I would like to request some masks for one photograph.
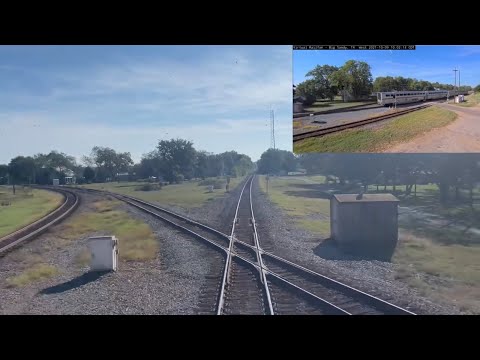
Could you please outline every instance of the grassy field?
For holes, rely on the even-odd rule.
[[[20,274],[16,276],[7,279],[7,285],[10,287],[19,287],[27,285],[33,282],[35,282],[50,278],[58,273],[58,269],[50,264],[40,263],[26,269]]]
[[[11,187],[0,186],[0,203],[7,202],[12,204],[8,206],[0,206],[0,237],[13,232],[20,228],[33,222],[44,216],[61,204],[63,200],[63,196],[59,194],[43,190],[17,187],[16,195],[13,195]]]
[[[459,103],[454,105],[465,107],[469,107],[478,106],[476,105],[480,104],[480,93],[476,93],[465,97],[465,102]]]
[[[410,140],[427,132],[433,129],[445,126],[454,121],[457,116],[454,112],[444,109],[436,107],[432,107],[402,116],[376,129],[351,129],[317,138],[306,139],[293,144],[294,153],[321,152],[377,152],[396,144]]]
[[[60,225],[57,237],[43,244],[43,251],[61,250],[79,238],[90,234],[103,235],[115,235],[119,240],[119,258],[128,261],[144,261],[156,258],[159,249],[158,243],[149,225],[141,221],[131,218],[129,214],[119,208],[123,203],[110,199],[89,203],[90,210],[76,214]],[[59,269],[48,263],[48,256],[38,253],[20,252],[12,254],[13,260],[19,265],[21,270],[19,274],[6,279],[6,287],[20,287],[47,279],[60,273]],[[89,250],[85,247],[74,256],[72,266],[83,267],[88,265],[91,257]]]
[[[392,261],[399,265],[395,277],[415,288],[422,294],[446,303],[457,304],[462,311],[475,314],[480,314],[480,265],[478,261],[480,257],[480,244],[461,245],[453,241],[449,244],[439,243],[435,238],[415,235],[408,231],[401,231],[399,243]],[[421,276],[425,274],[430,276]]]
[[[271,177],[268,184],[268,195],[270,200],[286,212],[300,227],[322,236],[329,236],[330,231],[329,216],[329,201],[321,198],[312,198],[310,193],[301,186],[307,183],[299,178],[292,178],[280,177],[282,178]],[[265,176],[260,176],[260,187],[265,193],[267,185]],[[316,177],[312,181],[324,182],[321,177]]]
[[[402,197],[405,186],[396,186],[396,193],[401,201],[400,206],[414,209],[418,206],[429,214],[440,215],[446,224],[441,226],[434,222],[430,223],[428,218],[421,213],[413,220],[399,218],[399,242],[392,260],[397,266],[395,278],[404,282],[424,295],[441,302],[458,305],[461,310],[467,313],[480,314],[480,241],[480,233],[464,232],[471,227],[480,228],[480,204],[474,206],[473,211],[468,205],[451,203],[447,206],[440,206],[438,198],[438,188],[435,184],[417,185],[417,199]],[[291,215],[298,226],[324,237],[329,237],[329,200],[320,198],[320,187],[313,187],[312,184],[323,184],[324,176],[288,177],[270,178],[268,193],[269,198],[289,215]],[[261,188],[266,191],[265,177],[260,177]],[[375,192],[377,186],[369,186],[369,192]],[[393,186],[388,186],[385,192],[392,192]],[[379,186],[379,192],[383,192],[384,186]],[[480,195],[480,189],[476,189],[475,194]],[[468,194],[460,193],[465,199]]]
[[[179,206],[185,208],[189,208],[200,207],[207,202],[225,195],[225,189],[226,179],[221,179],[222,189],[215,189],[211,194],[207,190],[207,186],[199,185],[199,181],[187,181],[181,184],[175,184],[164,186],[160,190],[154,191],[137,191],[136,189],[144,183],[138,182],[127,182],[115,183],[117,182],[83,185],[86,187],[99,190],[105,190],[117,193],[128,195],[142,199],[146,201],[152,201],[161,204]],[[243,177],[238,177],[230,179],[230,190],[233,190],[243,179]]]
[[[336,109],[347,108],[356,106],[360,105],[373,103],[373,101],[346,102],[344,102],[341,100],[335,100],[333,101],[318,101],[314,103],[309,107],[305,107],[305,111],[315,112],[319,112]]]
[[[141,221],[134,219],[127,213],[119,208],[122,202],[110,199],[95,202],[92,206],[92,211],[82,213],[72,218],[66,223],[61,225],[61,229],[59,247],[64,246],[62,241],[71,241],[85,235],[95,233],[101,235],[115,235],[119,240],[119,259],[139,261],[154,259],[158,251],[158,243],[149,225]],[[84,264],[89,261],[88,253],[81,253],[77,255],[76,262],[80,265]]]

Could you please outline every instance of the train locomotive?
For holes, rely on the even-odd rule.
[[[387,106],[395,104],[401,104],[419,102],[425,101],[432,100],[444,99],[451,98],[458,95],[465,95],[469,93],[465,91],[451,90],[438,90],[434,91],[406,91],[384,92],[377,92],[377,104]]]

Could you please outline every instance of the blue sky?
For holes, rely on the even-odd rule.
[[[270,146],[269,119],[271,106],[275,111],[277,148],[292,150],[291,118],[292,46],[0,46],[0,163],[7,163],[13,156],[30,155],[54,149],[78,157],[89,154],[93,146],[108,146],[120,151],[130,151],[135,161],[140,160],[141,155],[154,149],[159,139],[182,138],[193,141],[196,148],[216,153],[232,150],[249,155],[254,161]]]
[[[480,84],[480,46],[435,46],[416,46],[416,50],[363,50],[297,50],[293,52],[293,75],[295,85],[305,80],[305,74],[317,65],[330,65],[341,66],[349,59],[363,61],[371,65],[372,77],[387,76],[399,76],[415,78],[432,82],[437,82],[454,85],[455,79],[454,68],[460,69],[460,79],[461,85],[469,85],[473,87]],[[457,74],[457,85],[458,83],[458,72]]]

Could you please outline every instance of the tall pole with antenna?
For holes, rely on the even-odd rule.
[[[458,70],[456,68],[452,71],[454,71],[455,77],[455,82],[454,89],[455,91],[456,83],[456,74]]]
[[[270,117],[271,135],[271,149],[272,147],[275,151],[275,124],[274,115],[274,111],[272,108],[270,111]]]

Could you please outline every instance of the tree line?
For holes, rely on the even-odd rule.
[[[370,96],[373,86],[373,80],[370,66],[367,62],[352,60],[348,60],[343,66],[339,67],[328,65],[318,65],[306,74],[307,80],[297,85],[294,89],[294,96],[301,96],[305,99],[304,104],[310,105],[318,99],[328,99],[333,100],[336,95],[342,95],[343,100],[347,100],[347,96],[357,99]]]
[[[319,174],[326,175],[328,180],[339,185],[351,185],[356,186],[360,185],[366,188],[371,185],[379,187],[393,186],[393,191],[397,191],[395,186],[404,185],[406,189],[405,195],[411,195],[418,184],[436,184],[439,189],[439,199],[442,204],[452,200],[459,200],[461,190],[467,190],[473,200],[473,190],[480,181],[480,157],[476,154],[338,154],[302,154],[298,159],[299,165],[305,169],[308,174]]]
[[[462,189],[469,193],[469,201],[473,202],[473,190],[480,181],[480,156],[476,154],[337,154],[310,153],[295,155],[288,151],[270,149],[263,153],[257,164],[257,172],[261,174],[271,174],[284,175],[289,172],[302,171],[309,175],[324,175],[330,183],[346,190],[353,189],[363,186],[365,191],[369,186],[376,186],[379,191],[386,191],[387,186],[392,187],[395,193],[399,186],[405,186],[405,196],[415,196],[416,185],[435,184],[439,188],[438,199],[441,203],[460,200],[460,193]]]
[[[373,84],[373,92],[400,91],[422,91],[445,90],[455,90],[458,88],[451,84],[442,84],[438,82],[433,83],[428,81],[419,80],[412,78],[394,77],[389,76],[385,77],[377,77]],[[473,87],[469,86],[460,86],[457,90],[464,91],[471,91]]]
[[[83,164],[79,164],[74,157],[58,151],[52,151],[47,154],[37,154],[33,156],[18,156],[14,158],[7,164],[0,165],[0,185],[11,184],[15,192],[15,184],[52,184],[53,179],[58,179],[63,183],[66,176],[76,176],[77,183],[114,181],[124,177],[130,180],[147,179],[154,179],[171,183],[175,183],[194,178],[201,178],[223,176],[242,176],[254,170],[254,165],[249,156],[232,151],[216,154],[200,151],[195,149],[192,142],[182,139],[160,140],[156,148],[143,156],[140,162],[134,163],[129,152],[118,152],[113,149],[106,147],[95,146],[89,155],[83,156],[81,160]]]
[[[293,87],[293,93],[294,97],[300,96],[304,98],[303,103],[308,106],[312,104],[318,99],[325,99],[334,100],[335,96],[341,95],[343,100],[367,98],[372,92],[399,91],[432,91],[436,89],[445,90],[454,90],[454,85],[448,84],[444,84],[411,78],[395,77],[388,76],[384,77],[378,77],[373,80],[370,66],[367,62],[352,60],[348,60],[343,66],[339,67],[328,65],[318,65],[306,74],[306,80]],[[460,86],[458,90],[465,91],[472,91],[472,86]],[[475,89],[475,91],[480,91],[480,84]]]
[[[404,185],[406,189],[405,195],[410,196],[418,184],[436,184],[439,189],[439,200],[443,203],[459,198],[461,189],[469,191],[471,201],[473,197],[473,190],[480,181],[480,157],[476,154],[335,154],[311,153],[296,155],[289,151],[276,149],[269,149],[263,153],[257,162],[253,163],[248,156],[232,151],[216,154],[196,150],[191,142],[181,139],[161,140],[153,151],[143,156],[140,162],[135,164],[128,152],[117,152],[113,149],[102,147],[94,147],[90,155],[82,158],[84,165],[77,164],[74,157],[55,151],[30,157],[19,156],[11,160],[9,164],[0,165],[0,184],[51,184],[54,178],[62,179],[66,176],[75,175],[80,182],[101,182],[118,180],[118,175],[124,173],[132,180],[155,178],[160,181],[177,183],[187,179],[226,176],[243,176],[254,171],[260,174],[279,175],[286,175],[290,172],[303,171],[310,175],[316,174],[325,175],[328,181],[345,189],[372,186],[386,190],[386,186],[392,186],[395,192],[397,186]]]

